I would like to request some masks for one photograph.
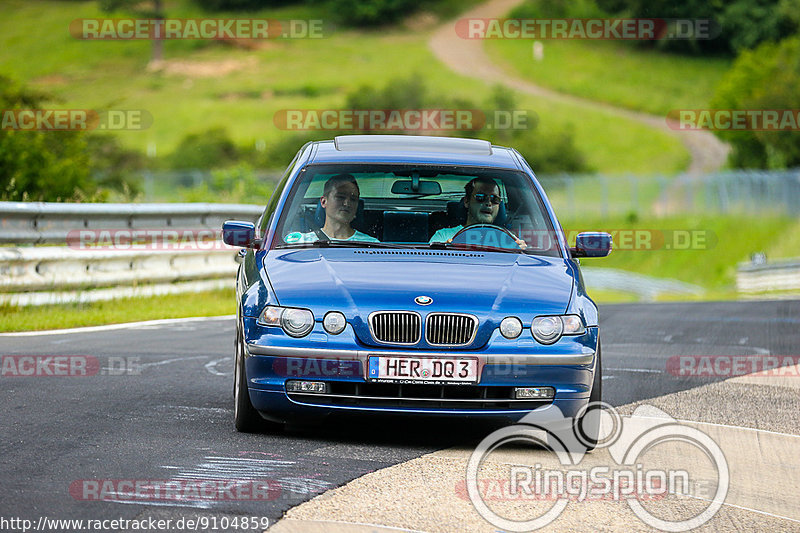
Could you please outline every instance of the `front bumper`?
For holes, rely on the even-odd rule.
[[[564,345],[531,349],[508,346],[503,349],[503,340],[488,345],[495,349],[478,351],[455,350],[429,351],[373,348],[348,342],[347,336],[337,338],[338,343],[307,343],[302,347],[260,342],[263,338],[246,343],[246,369],[251,400],[255,408],[268,418],[284,421],[342,413],[391,413],[403,415],[459,416],[502,420],[513,422],[527,415],[541,413],[544,420],[555,406],[566,416],[573,416],[588,402],[596,360],[597,330],[594,326],[581,338],[566,339]],[[446,385],[373,383],[367,377],[368,357],[381,355],[425,357],[468,356],[478,358],[478,383],[470,385]],[[285,383],[292,379],[327,381],[329,390],[327,394],[287,393]],[[522,387],[554,387],[556,396],[551,400],[518,400],[513,397],[513,388]]]

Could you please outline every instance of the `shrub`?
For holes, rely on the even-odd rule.
[[[330,4],[332,12],[336,14],[342,23],[355,26],[376,26],[394,23],[417,9],[421,3],[417,0],[361,0],[357,1],[347,0],[331,0]]]
[[[97,187],[91,177],[85,135],[80,131],[28,131],[0,130],[0,199],[10,201],[44,201],[89,200],[97,198]],[[48,97],[41,93],[25,89],[6,77],[0,76],[0,109],[6,110],[38,108]]]
[[[134,200],[142,191],[142,186],[140,172],[147,164],[144,155],[140,152],[122,147],[118,138],[110,135],[93,134],[86,137],[90,164],[94,177],[99,187],[113,190],[122,194],[124,200]]]
[[[713,108],[728,109],[788,109],[795,110],[800,109],[800,93],[797,89],[800,85],[800,37],[793,37],[778,44],[764,43],[755,50],[743,52],[720,83],[711,104]],[[718,136],[731,143],[733,148],[729,162],[735,167],[748,168],[786,168],[800,165],[800,136],[796,130],[791,131],[719,131]]]
[[[175,151],[166,158],[166,163],[170,169],[206,169],[221,168],[232,165],[238,161],[240,156],[238,149],[227,133],[226,129],[217,127],[198,133],[188,134],[182,139]]]
[[[298,2],[291,0],[194,0],[197,5],[208,11],[230,11],[253,10],[279,6]]]
[[[698,54],[735,53],[752,48],[763,42],[774,42],[796,33],[800,27],[800,0],[735,0],[728,2],[709,2],[705,0],[685,0],[678,2],[671,0],[581,0],[574,2],[563,0],[530,0],[513,10],[512,16],[518,18],[589,18],[610,16],[620,18],[707,19],[713,21],[715,28],[710,39],[668,39],[652,41],[639,41],[638,45],[676,52]]]

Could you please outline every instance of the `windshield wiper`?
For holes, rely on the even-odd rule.
[[[429,243],[429,247],[433,249],[445,249],[443,250],[453,249],[469,251],[485,251],[507,253],[512,253],[516,254],[521,253],[526,253],[526,250],[520,248],[516,249],[512,249],[478,244],[468,244],[455,243],[457,244],[442,242]]]

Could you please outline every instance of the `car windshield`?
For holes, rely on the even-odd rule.
[[[538,193],[527,175],[519,171],[459,166],[360,164],[319,164],[306,167],[293,185],[277,226],[275,248],[322,246],[339,246],[437,248],[468,248],[559,257],[560,252],[552,225]]]

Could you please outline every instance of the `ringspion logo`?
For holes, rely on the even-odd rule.
[[[481,441],[469,458],[464,484],[457,484],[455,490],[461,496],[465,484],[466,495],[480,516],[495,527],[507,531],[532,531],[554,523],[570,503],[597,500],[623,501],[642,522],[655,529],[668,532],[688,531],[704,524],[714,517],[725,502],[730,484],[730,470],[723,450],[710,436],[696,428],[679,422],[664,412],[647,405],[637,407],[632,416],[623,418],[614,408],[601,402],[586,404],[574,417],[568,417],[554,404],[548,414],[532,412],[521,419],[519,423],[496,430]],[[489,459],[506,445],[519,446],[519,442],[542,449],[542,459],[548,460],[554,467],[543,467],[543,461],[532,464],[510,464],[507,459]],[[644,506],[644,502],[663,499],[679,500],[686,497],[701,501],[700,505],[692,507],[677,519],[666,519]],[[597,467],[581,463],[588,447],[607,450],[612,462]],[[691,458],[677,468],[648,460],[655,449],[666,456]],[[525,520],[518,519],[518,507],[489,506],[492,501],[507,501],[529,505]],[[509,474],[501,480],[481,473],[488,471],[495,472],[499,463]],[[547,506],[533,505],[540,500],[549,501]],[[596,435],[595,440],[587,439],[587,435]]]

